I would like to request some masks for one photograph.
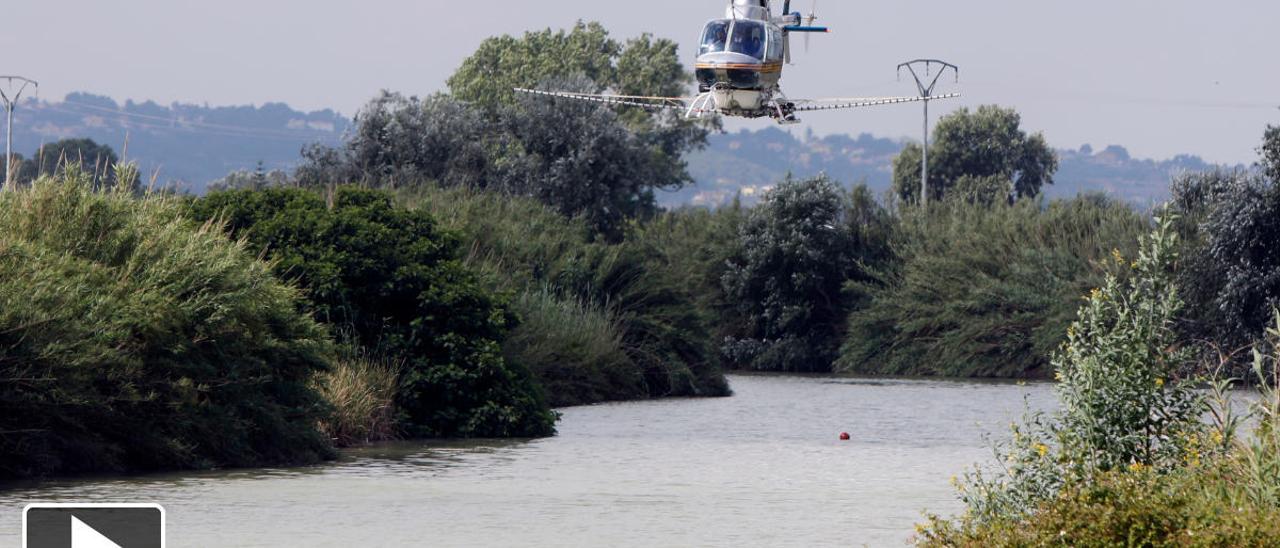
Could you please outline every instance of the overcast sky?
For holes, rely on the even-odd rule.
[[[1024,115],[1024,127],[1043,132],[1057,148],[1125,144],[1135,156],[1163,158],[1186,151],[1216,162],[1252,162],[1265,125],[1280,122],[1280,66],[1274,29],[1280,18],[1280,3],[1273,0],[1091,0],[1064,2],[977,0],[964,1],[824,0],[818,5],[819,23],[832,26],[833,34],[814,36],[810,53],[798,51],[782,82],[791,97],[912,94],[911,83],[895,81],[895,64],[916,57],[942,58],[961,66],[961,83],[945,85],[966,94],[964,100],[937,106],[939,111],[991,102],[1014,107]],[[572,25],[578,19],[599,20],[619,39],[646,32],[679,40],[685,63],[689,64],[702,23],[724,12],[721,0],[645,0],[633,3],[602,0],[470,0],[462,3],[433,0],[198,0],[7,0],[0,24],[0,73],[18,73],[41,81],[41,97],[58,100],[70,91],[84,90],[123,99],[190,102],[216,105],[282,102],[303,110],[333,108],[349,115],[382,88],[417,94],[435,92],[481,40],[490,35]],[[918,104],[834,113],[810,113],[801,125],[820,133],[844,132],[918,138],[921,119]],[[729,127],[765,127],[769,122],[757,121]],[[799,0],[796,5],[807,11],[811,0]]]

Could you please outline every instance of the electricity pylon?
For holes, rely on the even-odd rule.
[[[4,104],[7,116],[7,128],[4,189],[11,188],[13,176],[12,164],[12,133],[13,113],[23,93],[29,85],[38,89],[38,82],[19,76],[0,76],[0,81],[3,81],[3,86],[0,90],[0,99]]]
[[[949,69],[954,72],[958,84],[958,66],[936,59],[918,59],[903,63],[898,66],[898,75],[901,76],[902,69],[906,68],[914,78],[922,101],[924,114],[923,133],[921,195],[920,205],[927,206],[929,129],[928,107],[930,99],[934,96],[933,92],[941,76]],[[917,72],[916,67],[923,65],[924,78]],[[936,74],[931,74],[934,65],[940,66]],[[927,79],[928,85],[924,84]]]

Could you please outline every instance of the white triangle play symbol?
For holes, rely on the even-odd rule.
[[[121,548],[120,546],[104,535],[100,533],[74,516],[72,516],[71,531],[72,542],[71,543],[72,548]]]

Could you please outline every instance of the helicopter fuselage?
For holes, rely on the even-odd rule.
[[[799,14],[784,14],[775,20],[765,0],[734,0],[727,10],[726,18],[709,21],[704,28],[698,56],[695,63],[695,75],[701,92],[713,103],[716,111],[726,115],[746,117],[780,116],[778,99],[781,95],[779,83],[787,55],[787,47],[784,25],[799,25]]]

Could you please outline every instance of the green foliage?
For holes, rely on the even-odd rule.
[[[845,195],[835,183],[824,177],[809,180],[786,180],[768,194],[760,205],[751,211],[741,228],[737,253],[730,260],[722,282],[728,300],[735,303],[736,313],[742,320],[739,331],[727,340],[723,352],[735,366],[763,370],[796,371],[830,371],[839,344],[848,305],[841,287],[856,270],[855,254],[863,251],[855,247],[848,225]]]
[[[276,272],[305,288],[314,316],[339,328],[350,329],[359,344],[405,364],[400,374],[396,405],[407,415],[409,433],[419,436],[466,437],[542,436],[552,433],[554,419],[525,370],[502,361],[498,343],[510,319],[503,302],[493,297],[460,261],[457,237],[439,228],[427,213],[396,208],[388,192],[339,187],[327,200],[317,193],[298,189],[277,189],[215,193],[193,203],[191,209],[196,218],[225,220],[232,236],[245,239],[273,259]]]
[[[1135,273],[1124,282],[1110,275],[1101,288],[1095,289],[1079,312],[1079,318],[1068,330],[1068,338],[1054,360],[1062,409],[1060,416],[1061,442],[1067,459],[1085,475],[1095,470],[1111,470],[1134,464],[1168,470],[1183,464],[1190,440],[1200,435],[1199,416],[1206,410],[1203,399],[1192,390],[1193,383],[1174,381],[1191,361],[1187,351],[1179,349],[1177,335],[1173,327],[1183,305],[1177,291],[1172,267],[1177,263],[1177,235],[1173,230],[1173,221],[1167,216],[1157,219],[1158,229],[1143,241],[1137,258],[1131,266]]]
[[[1112,250],[1131,257],[1139,236],[1149,227],[1143,217],[1121,204],[1097,195],[1043,204],[1028,200],[992,206],[951,200],[926,212],[913,207],[901,211],[891,236],[892,261],[878,261],[874,279],[851,282],[847,289],[862,304],[851,313],[837,370],[856,373],[991,377],[1049,377],[1049,356],[1057,348],[1075,315],[1080,296],[1102,284],[1104,272],[1129,269],[1115,263]]]
[[[705,141],[705,131],[678,121],[646,117],[641,119],[593,103],[551,100],[545,97],[523,97],[520,102],[487,113],[451,96],[437,95],[422,99],[384,92],[357,113],[353,134],[342,150],[315,148],[305,151],[306,160],[296,175],[303,186],[318,186],[335,181],[356,180],[383,187],[410,187],[437,181],[444,186],[491,190],[535,198],[568,216],[584,216],[596,232],[615,242],[621,238],[627,219],[647,217],[656,212],[654,189],[677,189],[691,181],[679,156]],[[589,80],[563,80],[563,88],[590,89]]]
[[[504,344],[504,353],[513,361],[534,370],[548,390],[567,390],[549,395],[554,402],[588,402],[649,396],[724,395],[728,389],[715,361],[704,316],[698,311],[696,289],[684,276],[688,267],[671,255],[680,247],[666,245],[684,235],[670,225],[638,228],[620,244],[590,242],[591,229],[579,219],[568,219],[534,201],[496,194],[458,189],[445,190],[422,187],[406,199],[415,206],[433,212],[442,223],[462,233],[469,249],[467,263],[484,274],[494,288],[522,295],[515,300],[523,321]],[[638,394],[634,380],[640,379]]]
[[[1029,517],[1009,517],[983,522],[967,519],[956,523],[932,517],[928,527],[921,527],[915,541],[920,546],[955,547],[1075,546],[1134,546],[1169,547],[1271,546],[1280,545],[1280,510],[1273,506],[1237,505],[1223,491],[1233,489],[1233,480],[1214,470],[1180,471],[1171,475],[1145,470],[1106,472],[1090,482],[1071,485],[1056,498],[1046,501]]]
[[[1274,243],[1280,238],[1280,180],[1266,178],[1255,173],[1215,171],[1181,176],[1174,184],[1174,206],[1187,220],[1182,223],[1181,230],[1188,242],[1184,254],[1189,257],[1181,274],[1181,284],[1190,303],[1186,329],[1189,337],[1214,341],[1228,352],[1246,348],[1259,340],[1268,324],[1271,310],[1280,305],[1280,247]],[[1275,146],[1270,141],[1263,147]]]
[[[612,400],[640,399],[648,396],[644,376],[623,349],[622,325],[616,316],[592,302],[563,296],[552,290],[531,288],[521,292],[513,302],[513,310],[521,320],[503,342],[503,354],[509,362],[526,365],[543,386],[550,404],[555,407],[582,405]]]
[[[515,102],[514,88],[535,88],[545,80],[584,76],[597,84],[593,92],[600,92],[615,83],[617,70],[614,64],[622,49],[603,26],[596,22],[586,23],[579,21],[570,32],[548,30],[529,32],[520,38],[505,35],[486,39],[447,82],[452,95],[458,99],[489,109]]]
[[[937,123],[929,152],[929,197],[931,201],[947,196],[965,175],[985,180],[1009,181],[1012,186],[1007,198],[1023,198],[1037,196],[1044,184],[1053,184],[1053,175],[1058,166],[1058,159],[1041,134],[1028,135],[1020,129],[1021,117],[1016,111],[985,104],[972,113],[966,107],[943,117]],[[904,202],[917,202],[920,190],[921,148],[920,144],[908,144],[894,162],[893,189]]]
[[[1101,287],[1089,294],[1055,359],[1061,408],[1050,416],[1034,415],[1021,426],[1015,424],[1013,441],[996,449],[1000,467],[993,472],[976,469],[959,486],[968,509],[962,521],[972,526],[1030,517],[1072,486],[1091,486],[1101,474],[1122,470],[1169,472],[1201,464],[1202,458],[1223,447],[1212,442],[1200,418],[1208,409],[1204,399],[1194,389],[1195,380],[1177,379],[1189,356],[1176,348],[1174,323],[1182,304],[1177,295],[1172,269],[1176,261],[1177,237],[1169,216],[1157,220],[1158,228],[1143,240],[1138,257],[1129,266],[1134,272],[1123,281],[1112,273]]]
[[[529,32],[520,38],[505,36],[486,39],[449,81],[452,95],[437,95],[422,99],[384,92],[355,115],[353,137],[340,149],[313,147],[304,151],[304,163],[298,170],[298,179],[306,187],[353,180],[387,188],[431,184],[492,190],[535,198],[570,217],[583,216],[597,233],[615,243],[621,240],[627,220],[648,217],[657,212],[654,190],[675,190],[692,182],[682,156],[705,145],[709,124],[686,120],[676,112],[653,112],[633,107],[612,107],[581,101],[570,101],[516,94],[512,88],[538,88],[594,93],[609,88],[636,95],[676,95],[692,80],[679,61],[675,42],[646,34],[620,45],[598,23],[580,23],[570,31]]]
[[[93,193],[93,177],[72,164],[59,178],[41,178],[30,187],[0,193],[0,478],[73,473],[309,463],[331,455],[330,445],[313,426],[326,414],[326,405],[307,384],[314,374],[327,368],[326,332],[297,308],[302,297],[272,276],[268,265],[255,259],[244,243],[228,240],[216,224],[199,225],[187,219],[176,199],[160,197],[135,198],[126,188]]]
[[[1189,437],[1178,466],[1150,466],[1139,464],[1098,472],[1087,477],[1024,473],[1021,478],[1011,473],[1008,484],[991,486],[1007,494],[1011,485],[1034,487],[1028,480],[1052,478],[1057,482],[1020,505],[995,512],[971,511],[954,522],[931,516],[927,525],[918,527],[917,543],[924,546],[1034,546],[1044,545],[1209,546],[1271,546],[1280,544],[1280,433],[1280,395],[1275,368],[1280,361],[1280,315],[1278,311],[1266,345],[1255,352],[1255,369],[1262,387],[1261,396],[1251,404],[1257,427],[1252,436],[1237,438],[1216,430],[1207,440],[1199,436]],[[1051,454],[1047,446],[1032,443],[1044,449],[1029,456],[1011,452],[1006,456],[1010,470],[1022,470],[1031,461],[1057,462],[1049,466],[1028,467],[1044,472],[1061,471],[1082,452]],[[1107,379],[1091,379],[1102,384],[1111,384]],[[1108,405],[1123,405],[1124,401],[1110,401]],[[1138,396],[1151,401],[1150,393]]]

